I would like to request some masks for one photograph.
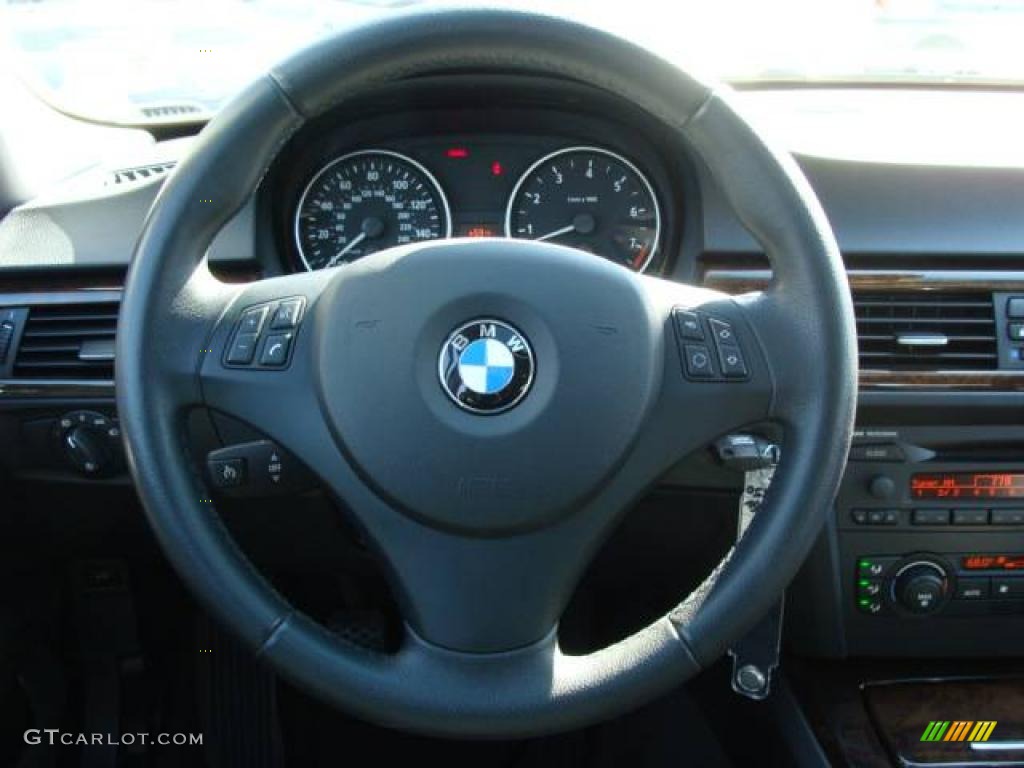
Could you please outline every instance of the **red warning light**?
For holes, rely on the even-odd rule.
[[[447,149],[445,153],[448,158],[457,159],[464,159],[469,157],[469,152],[467,148],[463,147],[452,147]]]
[[[498,161],[493,161],[491,165],[491,172],[493,176],[499,176],[503,175],[504,171],[503,165]]]

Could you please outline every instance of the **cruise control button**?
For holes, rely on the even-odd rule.
[[[733,345],[721,344],[718,348],[720,363],[723,375],[728,378],[741,378],[747,376],[747,371],[743,357],[739,347]]]
[[[736,345],[736,341],[732,326],[725,322],[710,317],[709,323],[713,337],[718,344]]]
[[[239,323],[239,333],[258,335],[262,330],[264,321],[270,308],[264,305],[245,310],[242,314]]]
[[[284,365],[287,360],[293,334],[289,333],[282,333],[268,335],[264,344],[260,360],[260,365],[280,367]]]
[[[982,577],[962,577],[957,580],[956,590],[954,595],[955,599],[971,600],[988,599],[990,592],[990,579]]]
[[[673,316],[677,333],[681,339],[691,341],[703,341],[705,337],[703,329],[699,317],[695,312],[677,309],[673,311]]]
[[[303,300],[299,298],[282,301],[279,305],[275,312],[270,326],[272,330],[291,329],[295,328],[299,322],[303,305]]]
[[[994,525],[1024,525],[1024,509],[993,509],[991,513],[991,523]]]
[[[242,457],[219,460],[209,460],[208,465],[213,484],[219,488],[233,488],[241,486],[245,481],[245,461]]]
[[[714,374],[711,358],[711,354],[709,348],[705,345],[685,345],[684,349],[686,370],[688,376],[695,378],[711,378]]]
[[[988,509],[955,509],[953,512],[953,525],[988,525]]]
[[[231,364],[247,364],[251,363],[254,357],[258,338],[258,334],[248,333],[238,333],[235,338],[228,353],[227,362]]]

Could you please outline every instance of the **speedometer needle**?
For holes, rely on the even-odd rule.
[[[367,237],[367,233],[364,230],[349,243],[327,263],[327,267],[332,267],[337,265],[349,252],[363,241]]]
[[[576,228],[574,224],[570,224],[536,238],[534,239],[539,242],[548,240],[575,231]]]

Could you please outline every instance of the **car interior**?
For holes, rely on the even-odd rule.
[[[888,0],[611,6],[570,2],[488,7],[425,2],[225,0],[196,4],[7,0],[0,20],[0,530],[0,765],[15,768],[302,768],[362,760],[484,766],[1024,766],[1024,72],[1016,49],[1021,3]]]

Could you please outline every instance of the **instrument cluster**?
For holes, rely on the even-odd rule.
[[[601,144],[543,136],[504,135],[430,136],[361,145],[331,153],[315,162],[297,181],[295,198],[290,207],[294,253],[298,265],[310,270],[339,266],[392,246],[449,237],[507,237],[549,241],[586,251],[640,273],[649,269],[666,247],[662,212],[670,202],[648,154],[643,160]]]

